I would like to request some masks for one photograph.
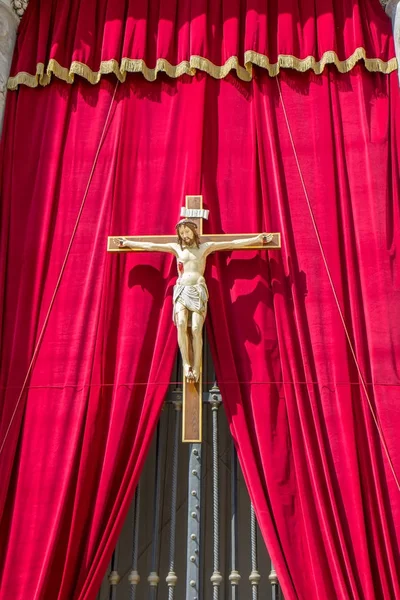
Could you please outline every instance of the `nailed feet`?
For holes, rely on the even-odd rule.
[[[184,375],[186,379],[190,382],[194,383],[198,381],[199,379],[199,371],[191,366],[185,363],[184,368]]]

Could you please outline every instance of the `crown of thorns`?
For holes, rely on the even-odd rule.
[[[197,224],[193,221],[189,219],[185,218],[181,220],[176,224],[176,229],[183,225],[190,225],[196,229],[197,229]]]

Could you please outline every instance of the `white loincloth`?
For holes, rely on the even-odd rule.
[[[199,313],[204,318],[206,317],[208,296],[208,290],[203,276],[196,285],[185,285],[175,284],[173,291],[173,320],[176,325],[176,315],[179,311],[182,305],[191,312]]]

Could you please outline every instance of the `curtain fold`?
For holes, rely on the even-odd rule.
[[[270,75],[276,75],[281,68],[292,68],[303,72],[310,69],[319,74],[327,64],[334,63],[340,72],[348,72],[361,60],[368,70],[388,73],[396,70],[397,66],[390,24],[377,0],[344,0],[340,2],[329,0],[284,0],[277,3],[264,0],[222,1],[199,0],[189,3],[181,0],[143,1],[139,3],[132,0],[87,0],[84,4],[59,0],[31,0],[20,26],[15,57],[8,86],[15,90],[21,83],[30,86],[47,85],[53,75],[69,83],[78,75],[95,84],[104,74],[113,73],[123,82],[129,72],[141,72],[146,79],[155,80],[161,71],[172,77],[178,77],[185,73],[192,75],[199,69],[218,79],[224,77],[233,69],[242,80],[251,80],[253,65],[265,68]]]

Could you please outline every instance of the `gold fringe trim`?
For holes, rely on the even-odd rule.
[[[313,70],[316,75],[322,74],[326,65],[330,64],[334,64],[340,73],[346,73],[353,69],[356,64],[362,59],[367,70],[371,72],[379,72],[388,74],[398,69],[397,59],[395,57],[386,62],[377,58],[367,58],[365,49],[360,47],[346,60],[341,61],[335,51],[328,51],[323,54],[321,60],[317,61],[314,56],[309,56],[303,59],[299,59],[291,55],[279,55],[277,63],[270,64],[268,57],[253,51],[245,51],[245,61],[246,69],[253,64],[258,66],[267,70],[270,76],[277,76],[281,68],[292,69],[302,72],[309,70]]]
[[[85,64],[78,61],[72,62],[69,69],[60,65],[55,59],[50,59],[46,69],[44,63],[37,63],[35,76],[24,71],[8,78],[8,90],[15,90],[22,84],[33,88],[39,85],[45,86],[49,84],[53,75],[69,84],[73,83],[75,75],[81,76],[93,85],[98,83],[103,75],[114,73],[120,82],[125,82],[127,73],[142,73],[146,80],[155,81],[159,72],[163,72],[172,78],[177,78],[185,74],[193,76],[197,70],[205,72],[214,78],[219,79],[225,78],[231,70],[235,70],[239,79],[248,82],[252,79],[252,69],[253,65],[266,69],[270,76],[275,76],[280,72],[281,68],[292,69],[302,72],[313,70],[315,74],[321,74],[327,64],[335,64],[339,72],[344,73],[349,72],[362,59],[367,70],[387,74],[396,70],[398,66],[397,59],[393,58],[386,62],[376,58],[372,59],[366,57],[366,52],[364,48],[359,48],[347,59],[342,62],[334,51],[326,51],[318,62],[312,55],[302,59],[289,55],[279,55],[277,63],[270,63],[268,57],[251,50],[244,52],[245,66],[240,66],[238,57],[232,56],[221,66],[216,65],[204,57],[192,55],[188,61],[183,61],[177,65],[173,65],[165,59],[161,58],[157,59],[155,68],[149,68],[143,59],[122,58],[120,66],[117,61],[113,59],[101,62],[100,71],[93,71]]]

